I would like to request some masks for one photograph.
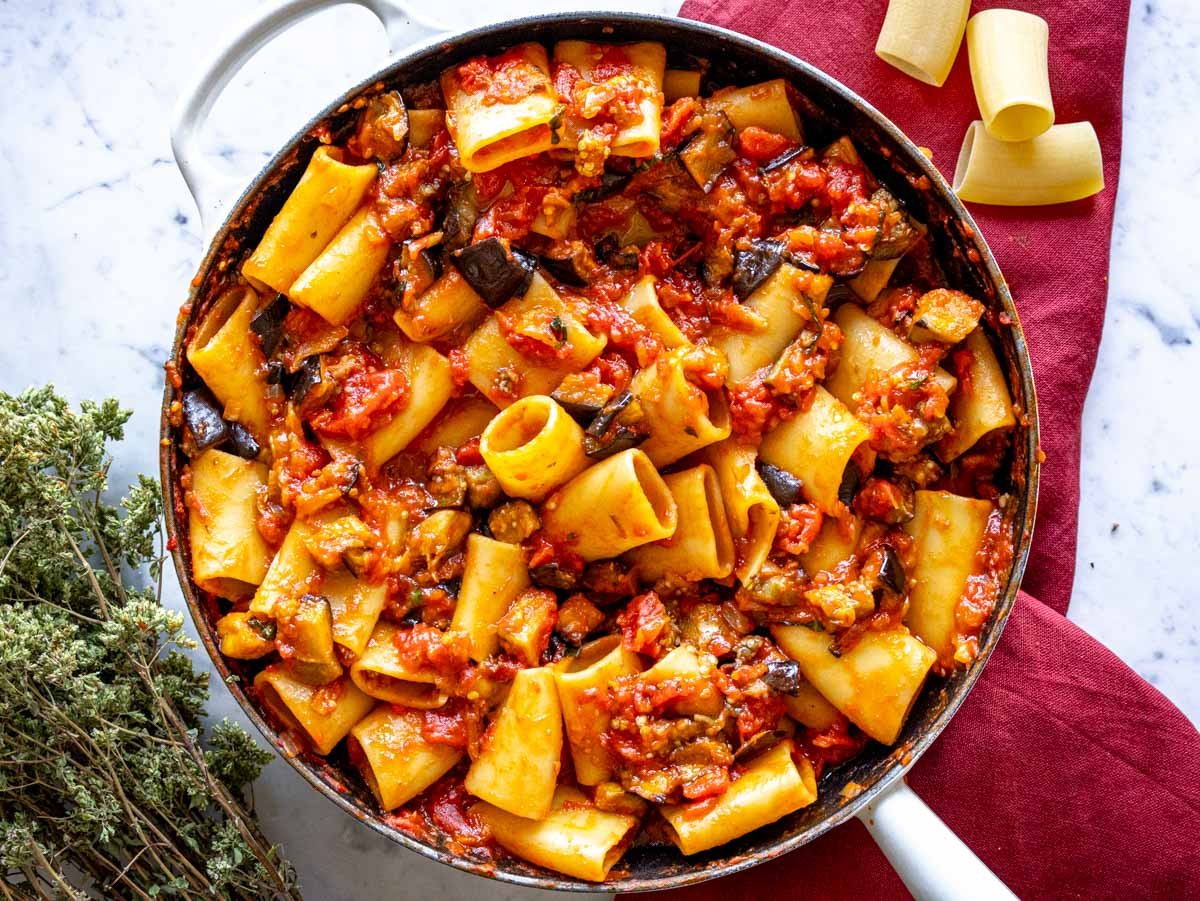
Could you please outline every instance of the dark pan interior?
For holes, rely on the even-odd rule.
[[[634,891],[680,886],[744,869],[812,840],[847,819],[907,769],[937,736],[969,691],[994,647],[1014,601],[1029,549],[1037,491],[1037,417],[1030,362],[1014,306],[992,257],[965,210],[916,147],[876,111],[828,76],[771,47],[732,33],[688,21],[622,14],[539,16],[480,29],[402,58],[331,105],[290,142],[252,183],[210,249],[190,295],[190,310],[180,319],[173,356],[188,381],[180,347],[189,325],[234,277],[241,260],[255,245],[301,174],[318,142],[314,135],[320,126],[339,138],[355,121],[354,100],[383,88],[406,91],[435,78],[444,67],[481,52],[493,53],[513,43],[578,38],[614,41],[657,40],[667,45],[670,66],[688,66],[700,58],[708,63],[705,89],[784,76],[802,93],[808,138],[813,145],[849,133],[873,172],[928,225],[951,283],[1007,313],[1014,324],[995,337],[1006,366],[1014,398],[1028,412],[1010,465],[1011,491],[1018,499],[1012,574],[982,637],[980,655],[970,668],[946,680],[932,679],[916,703],[895,749],[873,744],[858,758],[826,773],[817,804],[713,851],[687,859],[667,847],[634,847],[600,886],[557,875],[512,858],[492,863],[454,853],[443,835],[419,840],[384,823],[369,791],[343,757],[289,759],[312,785],[353,816],[418,853],[465,870],[519,884],[582,891]],[[177,572],[194,620],[220,674],[243,677],[227,684],[267,739],[278,745],[277,735],[244,689],[253,671],[220,656],[214,639],[216,603],[193,585],[178,473],[184,459],[165,413],[177,394],[168,381],[163,421],[162,474]],[[864,788],[853,800],[842,798],[842,789],[851,781]]]

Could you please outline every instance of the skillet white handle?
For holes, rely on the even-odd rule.
[[[214,234],[245,186],[245,179],[222,172],[205,159],[199,146],[199,132],[216,100],[230,80],[257,51],[274,37],[308,16],[327,8],[349,2],[367,8],[383,25],[387,34],[390,52],[395,53],[402,47],[446,33],[449,28],[435,21],[412,12],[399,0],[286,0],[274,3],[237,29],[224,46],[186,86],[174,110],[171,127],[171,145],[177,165],[198,208],[206,240]]]
[[[859,818],[917,901],[1015,901],[1016,897],[945,823],[900,779],[858,813]]]

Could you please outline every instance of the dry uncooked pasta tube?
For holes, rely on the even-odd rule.
[[[1103,162],[1098,138],[1090,122],[1082,122],[1057,125],[1031,141],[1016,143],[999,141],[989,135],[980,120],[969,126],[959,157],[953,181],[953,189],[963,201],[995,205],[1018,206],[1048,205],[1081,199],[1098,193],[1104,189]]]
[[[989,135],[1003,141],[1028,141],[1044,133],[1053,125],[1055,116],[1048,75],[1048,49],[1049,29],[1045,20],[1033,14],[1011,9],[993,9],[978,13],[970,19],[966,31],[972,81],[981,116]]]
[[[946,79],[955,61],[967,22],[970,0],[890,0],[887,13],[876,45],[876,53],[881,59],[922,82],[940,87]]]

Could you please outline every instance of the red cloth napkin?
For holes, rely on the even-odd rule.
[[[1200,898],[1200,735],[1177,708],[1106,649],[1063,617],[1070,598],[1076,549],[1081,411],[1097,353],[1106,300],[1108,259],[1121,144],[1121,87],[1129,0],[975,1],[973,11],[1000,5],[1019,7],[1043,16],[1050,24],[1050,72],[1058,122],[1091,120],[1099,136],[1105,161],[1106,190],[1092,199],[1046,208],[971,208],[1010,283],[1033,356],[1045,454],[1035,542],[1022,593],[984,676],[941,738],[910,772],[911,786],[1018,895],[1027,898]],[[943,174],[951,177],[967,124],[978,117],[964,46],[948,82],[940,89],[921,84],[880,61],[872,52],[887,3],[732,0],[686,0],[681,15],[728,27],[781,47],[833,75],[870,101],[918,143],[930,147]],[[856,821],[768,865],[670,894],[671,901],[757,901],[786,885],[789,898],[906,898],[905,888]]]

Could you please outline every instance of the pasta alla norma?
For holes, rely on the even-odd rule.
[[[833,140],[808,118],[787,81],[710,85],[705,68],[657,44],[563,43],[527,43],[455,64],[430,85],[378,92],[357,108],[357,122],[312,153],[291,195],[198,315],[178,365],[185,396],[175,412],[192,581],[209,595],[222,654],[240,661],[258,703],[279,729],[359,785],[391,822],[418,823],[482,858],[508,854],[583,881],[610,879],[635,842],[661,841],[667,854],[700,854],[814,804],[834,745],[843,760],[872,742],[896,743],[925,684],[971,664],[1012,561],[1013,509],[1004,475],[1023,416],[1014,406],[995,311],[946,280],[927,231],[844,136]],[[962,32],[950,7],[938,26],[950,43]]]

